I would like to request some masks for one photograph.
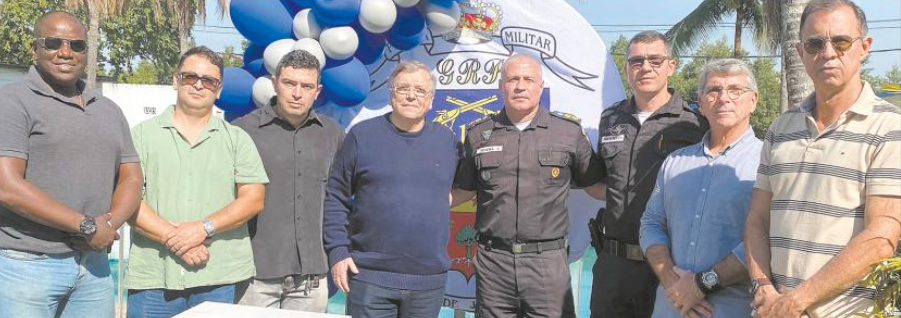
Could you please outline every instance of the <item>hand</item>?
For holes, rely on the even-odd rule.
[[[694,318],[700,318],[702,317],[711,318],[713,314],[714,310],[713,304],[706,300],[702,300],[690,310],[685,314],[684,313],[683,317]]]
[[[359,272],[352,258],[347,258],[339,262],[334,265],[331,270],[333,280],[339,289],[346,293],[350,292],[348,275],[347,274],[348,270],[354,274],[358,274]]]
[[[774,298],[767,300],[762,306],[758,307],[755,317],[770,318],[793,318],[802,317],[807,306],[803,304],[800,297],[802,295],[794,290],[789,290]]]
[[[174,223],[176,229],[168,233],[165,238],[165,246],[179,257],[189,250],[202,244],[207,237],[206,231],[204,229],[201,221],[190,221],[192,222]]]
[[[110,222],[112,215],[108,213],[94,218],[96,229],[95,233],[88,237],[84,238],[88,246],[95,251],[105,251],[112,245],[113,241],[119,239],[119,235],[115,229],[111,227]]]
[[[680,313],[684,316],[696,306],[700,302],[704,300],[705,296],[698,287],[695,282],[695,273],[681,269],[681,268],[674,266],[673,270],[680,278],[668,289],[666,291],[667,298]]]
[[[759,310],[764,306],[772,303],[782,295],[773,285],[765,285],[759,287],[757,291],[751,304],[755,317],[761,316],[759,314]]]
[[[205,265],[208,261],[210,256],[209,251],[206,245],[201,244],[193,248],[187,250],[179,257],[189,266],[201,266]]]

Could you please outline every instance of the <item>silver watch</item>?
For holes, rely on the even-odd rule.
[[[215,233],[215,228],[211,220],[203,220],[202,225],[203,223],[203,228],[207,235],[207,237],[212,237]]]

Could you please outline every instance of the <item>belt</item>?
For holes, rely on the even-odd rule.
[[[514,242],[510,243],[505,239],[494,237],[479,235],[478,241],[482,247],[489,251],[493,249],[501,250],[515,254],[532,253],[540,253],[544,251],[549,251],[562,249],[566,248],[567,242],[566,238],[560,238],[548,241],[532,242]]]
[[[623,243],[608,237],[603,237],[601,240],[602,251],[605,253],[629,260],[638,261],[647,261],[640,246],[638,245]]]

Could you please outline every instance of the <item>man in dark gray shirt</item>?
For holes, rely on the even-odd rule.
[[[272,79],[277,95],[268,106],[255,110],[233,123],[248,132],[258,148],[270,181],[266,191],[265,209],[249,224],[257,275],[239,291],[240,303],[255,306],[318,312],[326,312],[328,292],[325,276],[328,267],[322,244],[322,228],[324,191],[331,163],[344,136],[343,128],[330,118],[317,114],[310,108],[322,88],[320,84],[320,66],[317,59],[309,52],[297,50],[289,53],[282,58]]]
[[[0,317],[114,317],[113,286],[106,251],[117,236],[116,231],[139,207],[143,178],[127,122],[119,107],[90,88],[79,78],[86,65],[86,29],[74,15],[62,12],[50,12],[38,19],[34,32],[35,38],[31,49],[35,62],[24,79],[0,88],[0,222]]]

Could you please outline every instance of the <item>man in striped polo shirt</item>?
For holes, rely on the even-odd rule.
[[[813,80],[815,92],[796,107],[777,118],[766,134],[745,232],[746,255],[753,286],[755,317],[846,317],[872,309],[874,290],[860,285],[861,281],[881,260],[892,256],[899,239],[901,200],[901,110],[876,97],[871,87],[860,79],[861,64],[869,52],[873,39],[867,36],[866,17],[859,7],[849,0],[812,0],[801,16],[800,42],[796,47],[807,73]]]

